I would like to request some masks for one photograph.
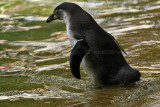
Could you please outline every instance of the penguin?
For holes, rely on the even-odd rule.
[[[103,86],[115,84],[124,84],[133,83],[140,80],[141,75],[139,71],[135,69],[132,68],[126,61],[121,51],[125,52],[121,46],[118,43],[113,36],[101,28],[96,22],[91,15],[84,10],[78,5],[74,3],[66,2],[64,2],[56,7],[54,10],[52,15],[48,17],[49,18],[45,21],[48,23],[52,21],[57,19],[62,20],[65,22],[67,30],[67,34],[69,38],[70,43],[72,47],[72,50],[70,56],[70,68],[72,73],[75,78],[80,79],[81,79],[80,72],[80,67],[82,64],[82,67],[87,73],[90,77],[93,82],[96,86]]]

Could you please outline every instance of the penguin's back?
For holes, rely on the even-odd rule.
[[[120,84],[134,82],[139,80],[140,78],[140,72],[130,67],[126,61],[120,49],[114,41],[109,33],[105,32],[103,29],[100,29],[96,30],[91,30],[90,32],[86,32],[91,34],[86,34],[86,38],[85,38],[90,48],[90,50],[89,52],[84,59],[86,65],[84,66],[89,67],[91,67],[86,69],[92,70],[93,75],[92,73],[88,74],[93,76],[90,76],[93,78],[94,76],[94,83],[108,84]]]

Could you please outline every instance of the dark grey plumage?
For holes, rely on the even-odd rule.
[[[88,73],[92,78],[95,84],[100,85],[116,84],[120,84],[131,83],[140,80],[141,75],[139,71],[134,69],[130,67],[124,58],[122,54],[121,50],[124,51],[120,46],[113,36],[102,29],[96,22],[92,17],[92,16],[85,11],[79,6],[78,5],[73,3],[65,2],[56,7],[53,13],[47,20],[47,22],[51,22],[51,21],[56,19],[60,19],[64,20],[67,26],[67,31],[69,35],[69,38],[73,48],[72,53],[71,51],[70,65],[72,73],[76,78],[80,78],[80,74],[79,72],[80,68],[80,64],[81,60],[83,62],[82,66]],[[75,42],[77,41],[75,40],[79,40],[82,39],[82,41]]]

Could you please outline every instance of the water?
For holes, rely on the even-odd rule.
[[[89,107],[97,106],[95,107],[107,106],[112,107],[116,106],[125,107],[131,107],[140,106],[145,107],[160,106],[160,27],[160,0],[79,0],[45,0],[47,1],[39,0],[24,0],[23,2],[20,0],[1,0],[0,3],[0,67],[0,106],[25,107],[32,106],[41,106],[45,107],[52,106],[61,106],[78,107],[82,106]],[[60,21],[55,21],[48,24],[45,21],[52,12],[56,5],[65,1],[71,1],[77,3],[93,16],[100,25],[103,28],[114,36],[128,54],[125,57],[128,63],[133,67],[139,70],[143,74],[140,82],[123,86],[121,85],[109,86],[102,89],[96,89],[85,72],[81,72],[82,78],[81,80],[75,79],[71,74],[69,66],[69,57],[71,49],[66,33],[66,28],[64,23]]]

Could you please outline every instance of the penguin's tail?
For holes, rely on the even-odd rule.
[[[126,83],[132,83],[140,80],[141,75],[139,71],[130,67],[131,66],[127,65],[122,67],[117,75],[117,76],[119,83],[123,83],[121,84]]]

